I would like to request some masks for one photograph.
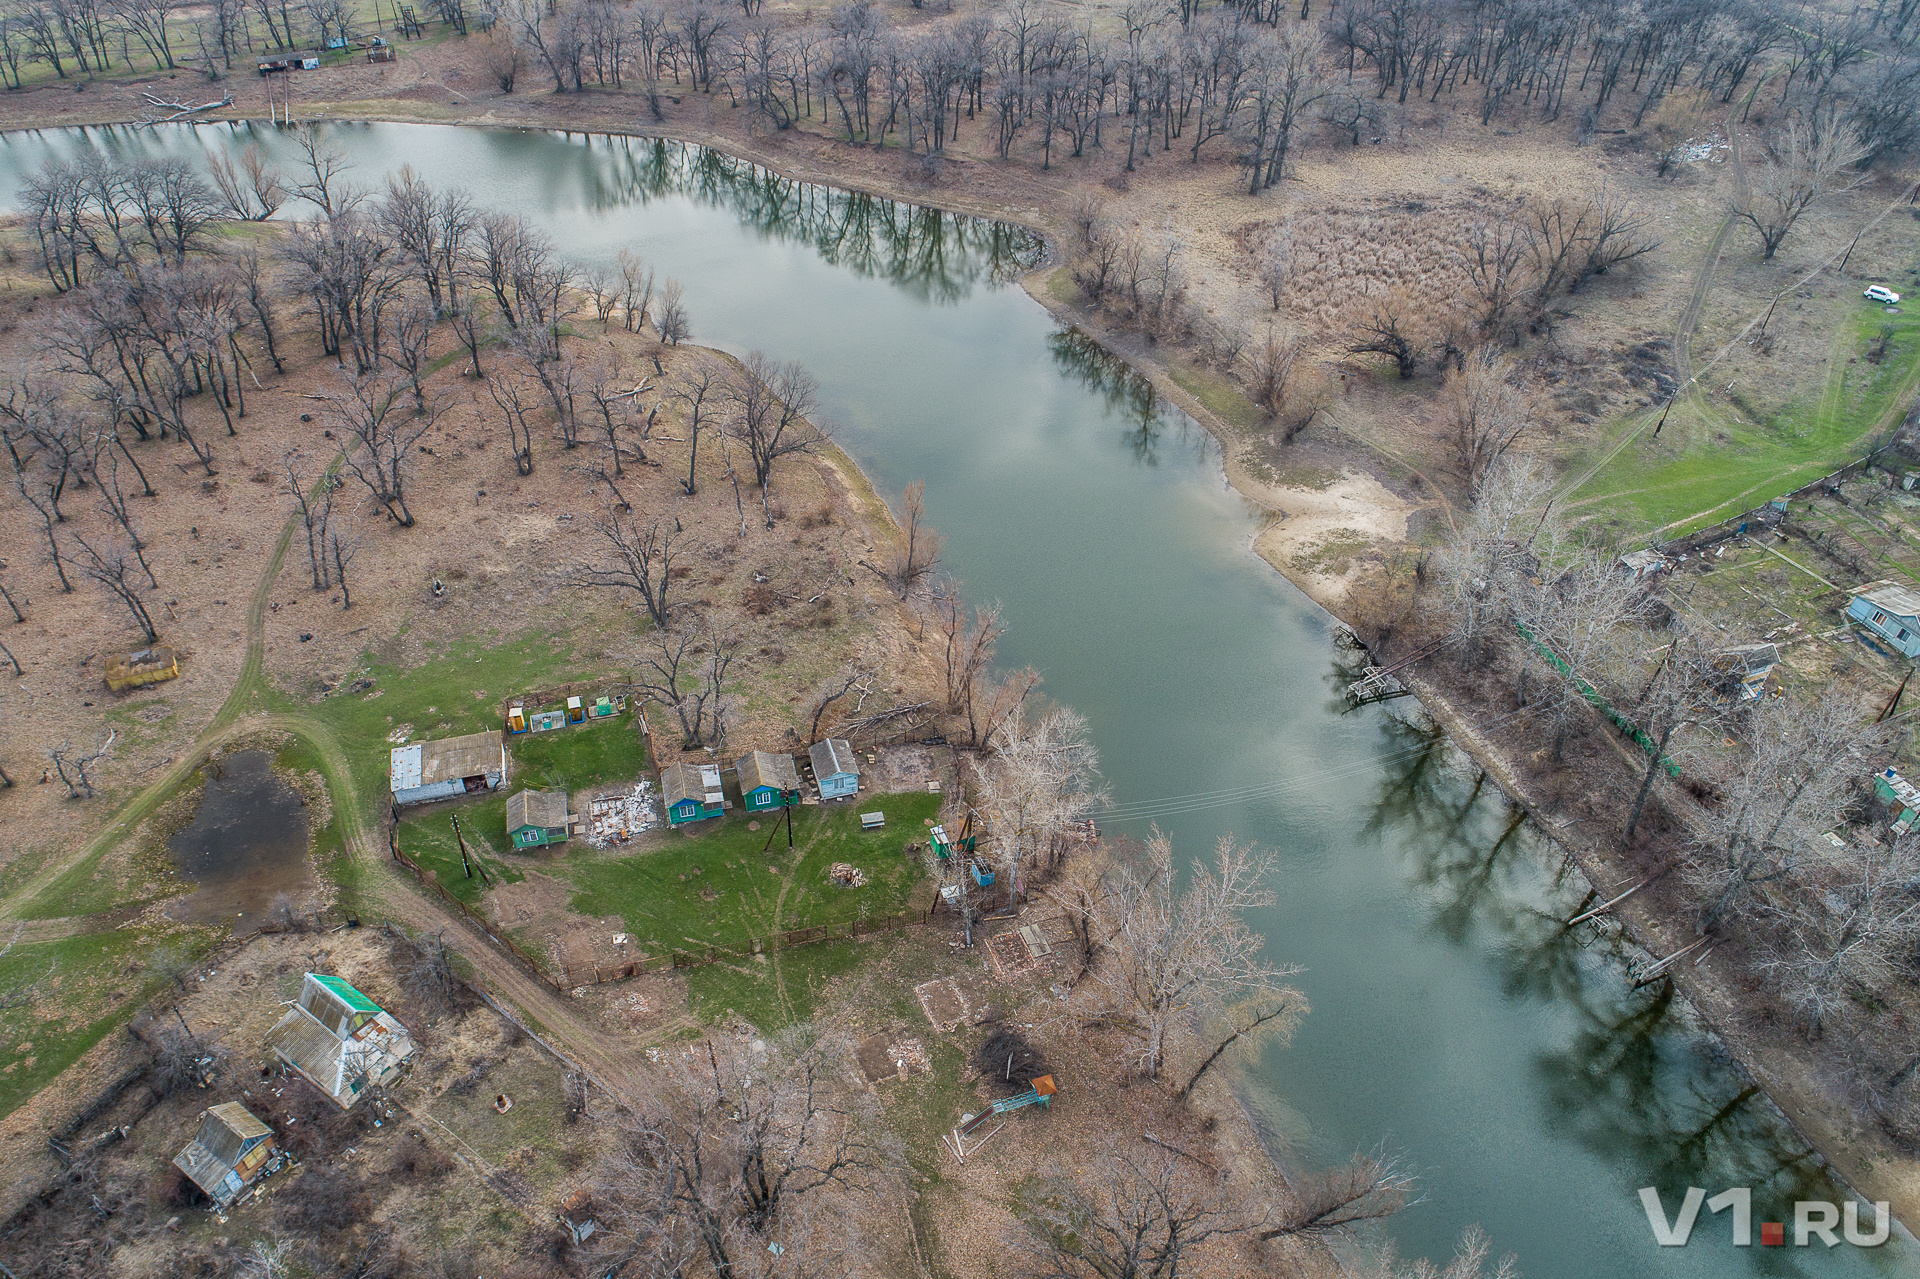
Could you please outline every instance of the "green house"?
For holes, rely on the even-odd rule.
[[[506,824],[509,835],[516,849],[536,848],[565,842],[569,836],[568,795],[564,792],[539,791],[527,789],[510,796],[506,806]]]
[[[674,763],[661,770],[661,789],[669,825],[675,826],[719,816],[725,811],[720,771],[717,766]]]
[[[799,774],[791,755],[778,755],[756,750],[748,752],[737,761],[736,771],[739,778],[743,804],[750,812],[785,807],[799,802],[801,790]]]

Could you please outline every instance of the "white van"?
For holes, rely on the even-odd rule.
[[[1863,296],[1868,300],[1884,303],[1890,305],[1899,303],[1901,295],[1881,285],[1872,285],[1865,289]]]

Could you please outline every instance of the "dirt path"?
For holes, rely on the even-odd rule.
[[[1737,221],[1737,214],[1730,207],[1705,251],[1690,297],[1676,324],[1673,346],[1673,360],[1677,389],[1665,405],[1653,407],[1638,419],[1597,459],[1563,486],[1558,496],[1563,503],[1593,479],[1642,435],[1649,425],[1662,420],[1681,395],[1695,401],[1695,379],[1691,343],[1727,241]],[[1727,120],[1735,188],[1735,207],[1744,202],[1748,193],[1736,122],[1731,111]],[[1705,405],[1694,405],[1707,413]]]

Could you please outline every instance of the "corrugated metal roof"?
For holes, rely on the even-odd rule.
[[[222,1162],[196,1138],[188,1143],[176,1156],[172,1163],[213,1199],[222,1199],[222,1183],[231,1171],[230,1166]]]
[[[809,749],[809,756],[816,778],[824,778],[840,774],[858,775],[857,759],[849,742],[843,739],[827,739],[813,744]]]
[[[1903,617],[1920,619],[1920,593],[1895,581],[1883,580],[1856,588],[1853,594],[1866,600],[1878,608]]]
[[[339,1055],[340,1041],[334,1033],[303,1009],[293,1008],[265,1036],[265,1045],[284,1061],[312,1081],[330,1096],[335,1096],[339,1081]]]
[[[239,1103],[231,1102],[212,1107],[204,1112],[196,1141],[230,1167],[239,1160],[243,1147],[249,1140],[272,1135],[272,1130]]]
[[[378,1013],[384,1010],[356,988],[342,979],[334,976],[309,973],[307,978],[330,991],[349,1008],[359,1012]]]
[[[421,783],[422,755],[421,744],[415,743],[396,747],[392,750],[390,758],[390,789],[397,792],[417,788]]]

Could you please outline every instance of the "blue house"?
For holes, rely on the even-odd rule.
[[[720,771],[717,766],[675,762],[661,770],[661,788],[669,824],[676,827],[686,823],[721,816],[725,809]]]
[[[858,790],[859,775],[855,756],[849,742],[843,739],[828,739],[812,745],[809,749],[809,757],[821,798],[831,799],[855,796]]]
[[[1920,656],[1920,592],[1895,582],[1889,580],[1871,583],[1856,589],[1845,612],[1848,619],[1892,645],[1901,655],[1909,658]]]
[[[754,750],[741,757],[736,765],[744,807],[751,812],[798,804],[800,797],[800,780],[792,756]]]

